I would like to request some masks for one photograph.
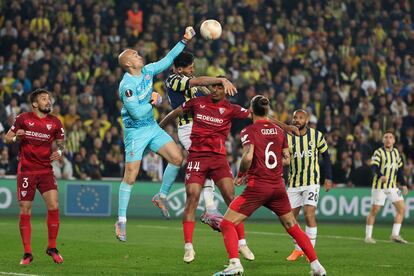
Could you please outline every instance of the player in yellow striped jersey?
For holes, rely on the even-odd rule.
[[[193,54],[184,51],[177,56],[174,61],[173,74],[170,75],[165,82],[168,96],[171,106],[174,109],[191,99],[210,92],[205,86],[217,84],[223,85],[226,94],[233,95],[236,93],[236,89],[232,83],[225,78],[211,77],[206,76],[194,77],[193,75],[195,68]],[[166,197],[179,171],[179,167],[172,164],[168,164],[166,171],[169,177],[164,177],[162,185],[159,192],[153,198],[153,203],[160,208],[164,217],[169,218],[169,214],[167,204]],[[186,114],[178,118],[178,139],[187,151],[191,144],[190,136],[193,122],[191,115]],[[203,193],[206,209],[207,216],[213,214],[222,216],[218,212],[214,200],[214,184],[209,178],[204,185]],[[204,213],[201,220],[213,227],[214,225],[209,224],[208,216],[206,221]]]
[[[392,230],[391,240],[398,243],[408,243],[399,234],[404,217],[405,205],[401,192],[397,185],[397,180],[403,188],[403,195],[407,195],[408,191],[403,175],[403,164],[402,159],[398,151],[394,146],[395,142],[395,137],[392,131],[387,131],[383,137],[383,147],[377,149],[372,156],[371,164],[374,171],[374,176],[372,185],[371,210],[367,218],[366,225],[366,230],[365,243],[377,243],[372,237],[372,233],[376,215],[384,204],[386,198],[392,202],[396,209],[396,213]]]
[[[305,110],[299,109],[293,113],[292,124],[296,126],[300,132],[299,136],[291,135],[287,136],[289,150],[291,155],[288,179],[288,187],[287,191],[292,210],[296,219],[302,206],[304,207],[304,212],[306,224],[306,232],[311,241],[313,246],[315,246],[317,234],[317,225],[315,215],[319,195],[320,181],[319,154],[322,154],[324,163],[325,179],[324,185],[325,191],[329,191],[332,185],[331,178],[332,180],[331,163],[327,144],[321,132],[312,128],[308,128],[309,116]],[[289,261],[294,261],[305,254],[294,240],[295,248],[291,254],[287,259]]]

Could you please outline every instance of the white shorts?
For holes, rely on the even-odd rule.
[[[188,151],[191,145],[191,139],[190,139],[192,128],[193,123],[188,123],[188,124],[180,126],[178,126],[178,137],[179,141],[186,150]]]
[[[287,188],[287,192],[291,206],[292,209],[306,205],[317,206],[319,195],[320,185],[308,185],[310,186],[292,187]]]
[[[188,124],[180,126],[178,126],[178,137],[179,141],[186,150],[188,151],[191,145],[191,140],[190,138],[193,124],[192,123],[188,123]],[[210,179],[206,179],[204,186],[204,188],[209,187],[213,189],[213,193],[215,189],[214,186],[214,182]]]
[[[371,197],[371,201],[372,205],[375,205],[384,206],[386,198],[393,203],[399,201],[404,200],[401,191],[397,188],[390,188],[388,189],[372,189]]]

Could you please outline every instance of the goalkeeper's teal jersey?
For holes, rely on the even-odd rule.
[[[171,66],[176,56],[184,49],[185,45],[184,43],[180,41],[175,46],[164,58],[157,62],[146,65],[142,68],[140,76],[135,76],[128,73],[125,73],[120,83],[118,93],[123,105],[121,112],[121,115],[123,122],[125,128],[138,128],[149,125],[156,124],[152,110],[152,105],[150,104],[151,96],[153,89],[153,77]]]

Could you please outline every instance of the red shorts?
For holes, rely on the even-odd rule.
[[[17,174],[17,195],[19,201],[33,201],[36,193],[37,188],[41,194],[50,190],[57,190],[57,183],[55,178],[53,172],[49,173],[35,174]]]
[[[204,155],[190,153],[187,159],[187,164],[185,180],[185,184],[196,183],[204,186],[205,178],[210,178],[216,183],[220,180],[224,178],[234,178],[225,155],[214,154]]]
[[[229,207],[232,210],[245,215],[249,216],[257,209],[263,206],[269,209],[275,213],[279,216],[284,215],[291,211],[291,206],[287,194],[286,190],[284,187],[281,189],[268,188],[246,187],[242,194],[236,198],[232,201]]]

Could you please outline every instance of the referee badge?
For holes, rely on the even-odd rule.
[[[132,90],[128,89],[125,91],[125,96],[127,97],[131,97],[133,94]]]

